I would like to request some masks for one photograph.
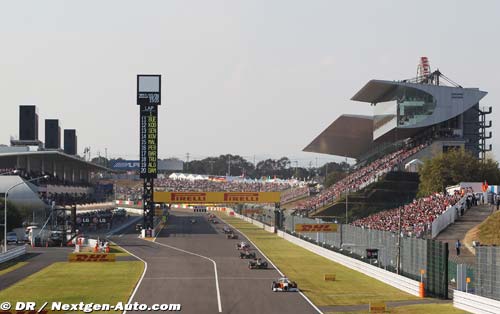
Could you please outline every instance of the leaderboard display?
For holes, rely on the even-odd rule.
[[[140,107],[140,177],[146,179],[152,179],[157,177],[158,164],[157,157],[158,153],[157,149],[158,139],[158,107],[161,103],[161,75],[148,75],[137,75],[137,103]]]
[[[140,178],[156,178],[158,166],[157,158],[158,152],[157,148],[158,140],[158,115],[157,106],[141,105],[140,116]]]

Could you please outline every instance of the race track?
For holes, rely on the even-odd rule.
[[[249,270],[247,260],[241,260],[235,246],[238,240],[228,240],[222,231],[223,224],[214,225],[208,222],[205,214],[197,213],[171,212],[167,227],[161,231],[155,243],[137,238],[137,233],[130,228],[124,234],[113,236],[112,240],[130,252],[147,262],[147,270],[132,301],[146,304],[177,303],[182,304],[182,313],[219,313],[219,301],[215,276],[214,263],[216,264],[219,289],[221,313],[318,313],[299,293],[288,293],[272,292],[271,287],[272,281],[280,276],[275,269],[261,270]],[[192,217],[196,219],[197,223],[191,224]],[[241,240],[243,235],[238,234]]]

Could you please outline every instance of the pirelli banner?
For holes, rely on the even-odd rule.
[[[337,229],[338,225],[336,224],[328,224],[325,223],[321,224],[295,224],[295,232],[337,232]]]
[[[115,262],[116,258],[116,255],[112,253],[111,254],[107,253],[71,253],[68,257],[68,261],[71,262]]]
[[[186,203],[191,204],[214,204],[237,203],[280,203],[280,192],[154,192],[154,202],[157,203],[180,204]]]

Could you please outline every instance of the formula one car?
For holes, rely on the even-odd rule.
[[[223,231],[225,234],[229,234],[233,232],[232,231],[229,227],[225,226],[223,227]]]
[[[190,220],[191,224],[195,224],[196,222],[196,220],[194,219],[192,219]]]
[[[249,269],[266,269],[268,268],[268,264],[266,261],[262,261],[259,257],[258,259],[256,259],[249,261],[248,266]]]
[[[256,259],[256,255],[255,252],[243,251],[245,252],[240,252],[240,259],[254,259],[254,260]]]
[[[250,249],[250,245],[248,243],[244,242],[241,242],[236,244],[236,248],[239,250],[245,250]]]
[[[214,224],[218,224],[219,222],[217,220],[213,219],[210,221]]]
[[[238,235],[233,233],[228,233],[227,235],[227,239],[238,239]]]
[[[291,281],[287,278],[286,277],[282,277],[277,280],[278,281],[273,281],[272,287],[272,291],[277,292],[275,291],[291,292],[295,292],[299,291],[298,288],[297,283],[293,281]]]

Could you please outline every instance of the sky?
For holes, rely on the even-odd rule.
[[[481,106],[492,106],[494,156],[500,156],[500,105],[499,73],[500,69],[500,1],[223,1],[0,1],[0,144],[8,144],[11,136],[18,136],[18,105],[36,103],[40,118],[39,138],[44,139],[44,118],[58,118],[62,128],[77,128],[79,154],[89,145],[93,156],[99,154],[136,160],[139,154],[139,109],[136,103],[136,75],[142,73],[162,74],[162,104],[159,110],[159,157],[200,158],[228,153],[243,155],[250,160],[288,156],[301,166],[343,159],[322,154],[305,153],[301,150],[341,114],[372,114],[373,107],[349,99],[371,79],[397,80],[415,77],[419,57],[428,56],[432,69],[439,68],[444,74],[465,87],[477,87],[490,93],[481,101]]]

